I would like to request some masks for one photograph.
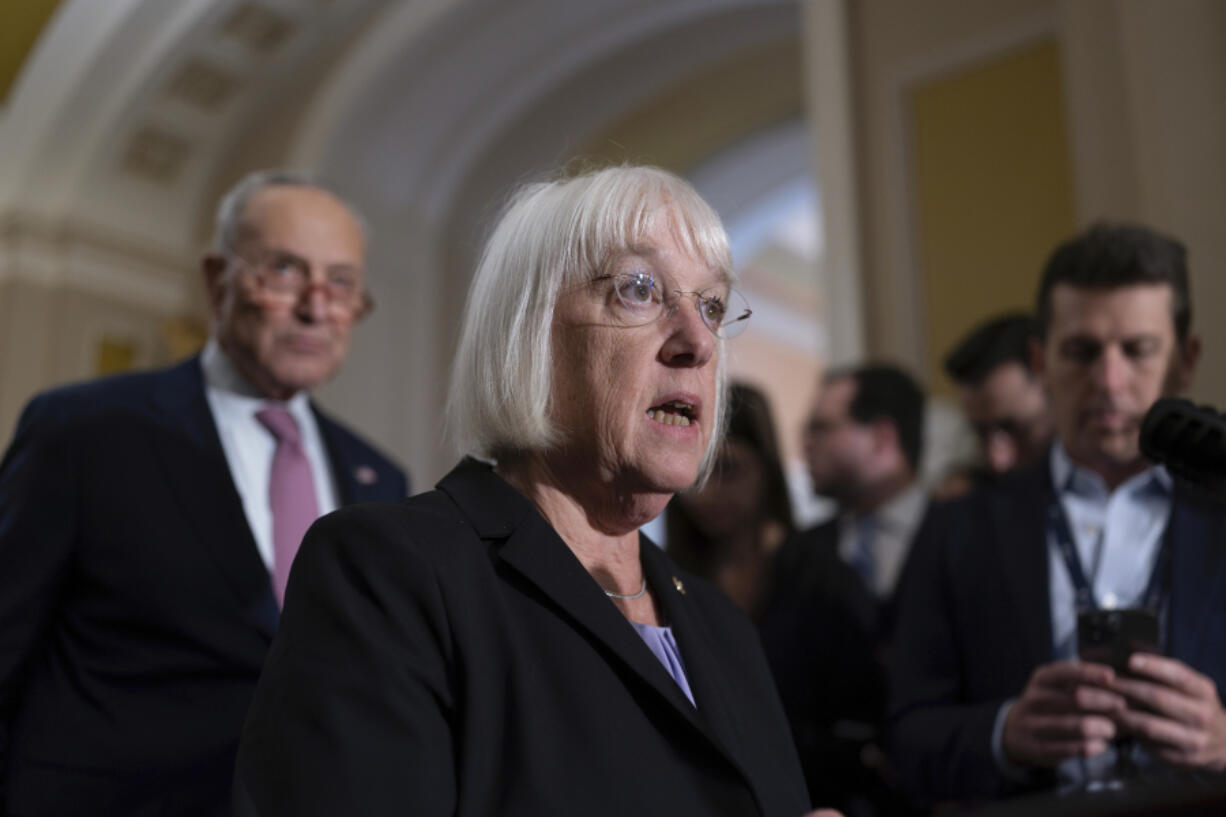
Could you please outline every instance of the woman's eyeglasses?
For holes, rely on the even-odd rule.
[[[744,331],[752,312],[745,297],[736,290],[722,285],[714,286],[701,291],[665,290],[651,274],[644,272],[609,273],[593,279],[592,283],[611,282],[614,295],[614,313],[620,325],[629,326],[645,325],[677,312],[683,295],[691,297],[705,326],[719,338],[732,338]]]

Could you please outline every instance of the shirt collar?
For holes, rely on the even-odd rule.
[[[862,514],[846,514],[847,525],[856,525],[866,519],[871,519],[871,524],[879,530],[906,533],[915,526],[922,514],[926,504],[927,496],[923,488],[917,481],[883,505],[872,511]]]
[[[1110,492],[1101,476],[1090,469],[1075,463],[1060,440],[1053,443],[1050,460],[1052,484],[1058,495],[1069,494],[1083,496],[1109,496]],[[1154,465],[1127,480],[1116,489],[1131,492],[1151,491],[1166,495],[1172,493],[1173,481],[1166,467]]]
[[[210,337],[201,353],[201,366],[206,388],[229,401],[250,408],[252,412],[267,404],[284,404],[300,422],[309,411],[309,398],[306,392],[300,391],[287,401],[276,401],[264,396],[239,372],[214,337]]]

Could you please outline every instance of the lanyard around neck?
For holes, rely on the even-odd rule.
[[[1053,498],[1048,510],[1047,525],[1049,538],[1054,541],[1066,565],[1075,595],[1075,605],[1077,609],[1099,609],[1076,548],[1067,516],[1058,498]],[[1169,522],[1161,536],[1159,551],[1139,606],[1155,612],[1159,612],[1168,581],[1171,548],[1169,542]]]

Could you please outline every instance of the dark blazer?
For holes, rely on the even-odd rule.
[[[752,625],[720,592],[680,570],[646,538],[640,544],[643,568],[678,642],[697,707],[692,706],[665,669],[535,507],[485,465],[466,459],[431,492],[400,503],[341,510],[318,521],[306,537],[287,590],[286,611],[251,709],[239,753],[237,791],[258,815],[484,815],[548,817],[552,815],[759,815],[799,817],[809,803],[782,712]]]
[[[1046,459],[984,490],[932,510],[917,539],[900,597],[891,688],[892,745],[895,762],[908,787],[921,798],[966,799],[998,797],[1021,789],[998,773],[990,748],[993,725],[1001,703],[1020,694],[1034,669],[1053,660],[1045,514],[1054,495]],[[1170,525],[1173,548],[1166,652],[1211,678],[1226,691],[1226,506],[1196,496],[1177,484]],[[1051,778],[1035,775],[1034,787],[1048,786]]]
[[[886,635],[884,627],[884,608],[859,576],[838,554],[839,522],[835,519],[788,537],[772,558],[770,586],[759,624],[765,652],[791,726],[807,784],[816,804],[835,806],[849,813],[865,810],[864,801],[882,802],[889,796],[879,775],[862,762],[865,746],[878,740],[877,729],[884,716]]]
[[[209,814],[225,812],[240,726],[279,618],[268,573],[260,558],[208,408],[198,358],[168,370],[122,376],[63,388],[36,397],[25,410],[0,469],[0,767],[8,815]],[[404,473],[352,434],[317,412],[342,502],[397,498],[407,493]]]

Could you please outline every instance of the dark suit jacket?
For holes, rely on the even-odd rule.
[[[242,735],[236,786],[260,815],[488,815],[536,817],[583,815],[760,815],[798,817],[809,803],[782,712],[752,625],[720,592],[677,568],[657,547],[642,539],[641,562],[680,647],[697,710],[535,507],[483,464],[466,459],[431,492],[397,504],[345,509],[323,518],[308,532],[288,587],[285,613]]]
[[[278,617],[270,581],[249,528],[207,404],[198,358],[167,370],[123,376],[64,388],[36,397],[25,410],[0,470],[0,729],[2,789],[10,814],[220,814],[228,800],[238,734]],[[345,429],[316,412],[343,503],[405,496],[407,482],[401,471]]]
[[[1047,459],[987,489],[932,510],[917,539],[900,597],[891,688],[892,747],[895,761],[909,788],[921,797],[943,799],[997,797],[1020,788],[998,773],[990,749],[991,732],[1001,703],[1020,694],[1033,670],[1053,659],[1045,515],[1053,496]],[[1166,652],[1211,678],[1226,691],[1226,507],[1196,497],[1177,484],[1170,525],[1173,548]],[[1049,779],[1037,776],[1034,785],[1043,786]]]
[[[861,761],[864,745],[877,739],[876,730],[884,715],[885,691],[884,653],[886,646],[883,607],[858,575],[838,554],[839,522],[835,519],[789,537],[773,556],[770,585],[759,625],[765,651],[791,726],[807,783],[816,805],[833,806],[850,812],[865,800],[881,801],[886,795],[881,779]]]

